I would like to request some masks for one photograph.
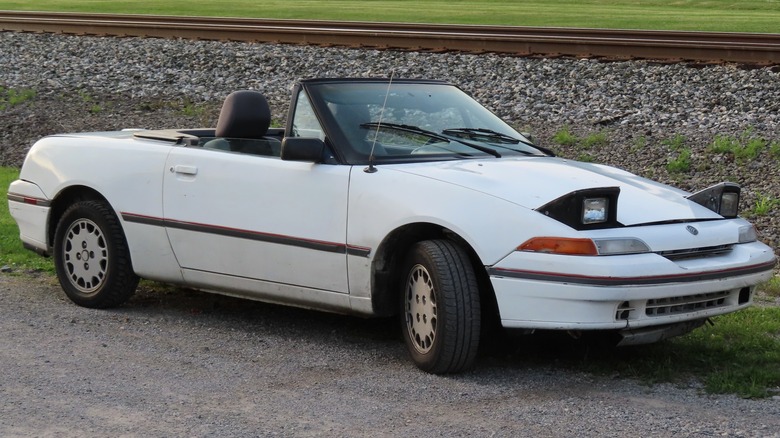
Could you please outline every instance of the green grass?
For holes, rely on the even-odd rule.
[[[671,173],[686,173],[690,171],[691,167],[691,148],[683,148],[676,157],[668,162],[666,166],[667,171]]]
[[[768,141],[762,138],[754,136],[752,130],[748,129],[738,136],[719,135],[715,137],[709,147],[710,152],[732,155],[737,162],[743,163],[755,160],[768,145]]]
[[[27,10],[184,15],[252,17],[268,18],[408,22],[480,24],[645,29],[696,30],[777,33],[780,20],[780,2],[775,0],[748,0],[739,2],[723,0],[682,0],[678,1],[656,0],[637,1],[627,0],[537,0],[528,1],[500,0],[425,0],[345,0],[325,1],[303,0],[230,0],[218,2],[210,0],[169,0],[162,2],[121,0],[117,1],[99,0],[15,0],[0,2],[0,10]]]
[[[680,134],[677,134],[673,137],[668,139],[662,140],[661,143],[665,145],[674,151],[678,151],[685,148],[685,144],[687,140],[686,137]]]
[[[774,159],[779,160],[780,160],[780,141],[774,141],[770,143],[769,148],[770,154]]]
[[[552,140],[557,144],[564,146],[573,146],[579,142],[579,138],[570,131],[570,127],[564,126],[553,135]]]
[[[522,341],[517,354],[536,364],[547,365],[554,363],[561,367],[606,376],[635,379],[649,385],[665,382],[687,386],[693,381],[698,382],[707,394],[734,394],[746,398],[762,398],[775,395],[780,382],[780,307],[754,307],[734,313],[712,318],[713,325],[706,325],[696,329],[689,334],[652,344],[617,348],[607,345],[604,338],[585,335],[583,339],[577,341],[565,339],[561,333],[537,334],[541,339]]]
[[[633,154],[638,152],[643,149],[647,148],[648,141],[647,136],[641,135],[633,139],[632,143],[628,151]]]
[[[776,275],[768,281],[760,285],[760,289],[767,295],[770,297],[780,298],[780,276]]]
[[[595,161],[595,159],[591,154],[585,153],[579,153],[575,159],[577,161],[590,163]]]
[[[705,326],[695,330],[688,335],[633,350],[630,355],[616,362],[622,375],[650,382],[675,381],[696,376],[704,385],[706,392],[713,394],[736,394],[742,397],[765,397],[770,395],[769,389],[780,387],[780,308],[773,307],[754,308],[724,316],[713,318],[714,326]]]
[[[597,131],[599,132],[592,133],[583,138],[581,142],[580,147],[584,149],[590,149],[596,147],[601,147],[605,146],[609,143],[608,134],[603,131]]]
[[[182,106],[180,111],[182,115],[190,117],[202,117],[206,112],[206,108],[202,105],[198,105],[188,100],[184,102],[183,101]]]
[[[770,195],[764,195],[759,193],[755,202],[752,208],[748,211],[746,213],[751,216],[764,216],[768,214],[773,211],[776,207],[780,207],[780,200],[775,198]]]
[[[35,90],[27,89],[15,90],[17,89],[10,89],[0,86],[0,111],[20,104],[32,99],[36,96]]]

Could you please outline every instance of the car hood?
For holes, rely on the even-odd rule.
[[[617,217],[618,221],[626,225],[682,220],[720,219],[720,215],[685,198],[690,193],[652,181],[612,167],[549,157],[528,157],[424,163],[394,167],[399,171],[452,184],[494,196],[530,209],[536,209],[551,201],[576,190],[605,187],[620,187]]]

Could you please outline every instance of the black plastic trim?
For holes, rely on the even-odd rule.
[[[158,218],[128,213],[122,213],[123,220],[129,222],[162,227],[179,229],[263,242],[298,247],[320,251],[344,254],[363,257],[368,257],[371,252],[370,248],[331,242],[253,231],[189,222]]]
[[[558,198],[536,209],[540,213],[550,217],[577,230],[586,230],[624,227],[617,220],[618,199],[620,191],[620,187],[601,187],[574,191]],[[608,214],[606,222],[590,224],[581,223],[583,199],[595,197],[606,197],[609,201]]]
[[[13,193],[8,193],[6,198],[10,201],[22,203],[30,205],[38,206],[43,207],[49,207],[52,201],[44,199],[25,196]]]
[[[636,286],[695,282],[741,276],[772,270],[776,263],[776,258],[769,262],[743,267],[698,273],[690,273],[670,275],[631,277],[607,277],[520,270],[497,268],[488,268],[488,274],[493,276],[572,284],[596,286]]]

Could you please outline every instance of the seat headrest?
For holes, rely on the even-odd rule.
[[[267,133],[271,119],[271,112],[266,98],[259,92],[247,90],[232,92],[225,100],[222,106],[215,133],[216,137],[241,138],[261,138]]]

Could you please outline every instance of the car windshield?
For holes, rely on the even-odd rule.
[[[522,135],[457,87],[442,82],[408,81],[387,82],[377,81],[336,81],[306,84],[313,104],[319,108],[332,144],[350,164],[368,163],[370,155],[375,163],[390,162],[424,161],[535,155],[544,156],[549,151],[535,147]]]

